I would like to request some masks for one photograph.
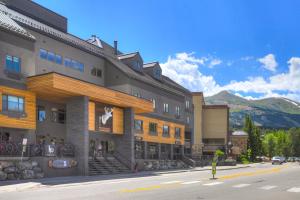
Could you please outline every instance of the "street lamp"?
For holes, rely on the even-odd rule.
[[[227,145],[228,151],[228,155],[231,156],[231,150],[233,145],[231,141],[229,141]]]

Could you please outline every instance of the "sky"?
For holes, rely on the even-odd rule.
[[[296,101],[300,101],[300,6],[299,0],[211,0],[99,0],[34,0],[38,3],[68,18],[68,32],[73,34],[83,39],[87,39],[93,34],[112,45],[114,40],[118,40],[119,48],[124,53],[139,51],[143,57],[144,63],[155,61],[159,61],[164,74],[192,91],[203,91],[205,96],[210,96],[223,90],[227,90],[236,95],[250,99],[258,99],[270,97],[285,97]]]

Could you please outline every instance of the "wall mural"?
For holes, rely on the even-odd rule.
[[[98,120],[97,121],[97,125],[96,125],[99,131],[108,132],[112,132],[112,124],[113,112],[113,108],[110,106],[102,104],[96,104],[96,116]]]

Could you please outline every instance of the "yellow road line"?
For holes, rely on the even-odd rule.
[[[280,170],[286,168],[286,166],[282,167],[280,167],[269,169],[261,170],[250,172],[244,172],[233,174],[223,176],[219,177],[219,179],[224,180],[228,179],[232,179],[245,176],[252,176],[264,174],[275,173],[282,171]]]
[[[161,185],[155,185],[147,187],[143,187],[131,189],[125,189],[120,191],[120,192],[125,193],[131,193],[136,192],[147,191],[159,189],[169,188],[176,187],[180,186],[180,183],[173,183],[175,184]]]

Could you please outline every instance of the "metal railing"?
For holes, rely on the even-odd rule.
[[[21,157],[19,156],[29,157],[46,156],[53,157],[51,156],[64,157],[74,157],[75,155],[75,149],[73,145],[71,144],[58,144],[54,145],[50,144],[51,145],[41,144],[37,144],[23,145],[20,143],[6,142],[4,143],[0,143],[0,156]],[[23,155],[22,153],[23,150]]]

